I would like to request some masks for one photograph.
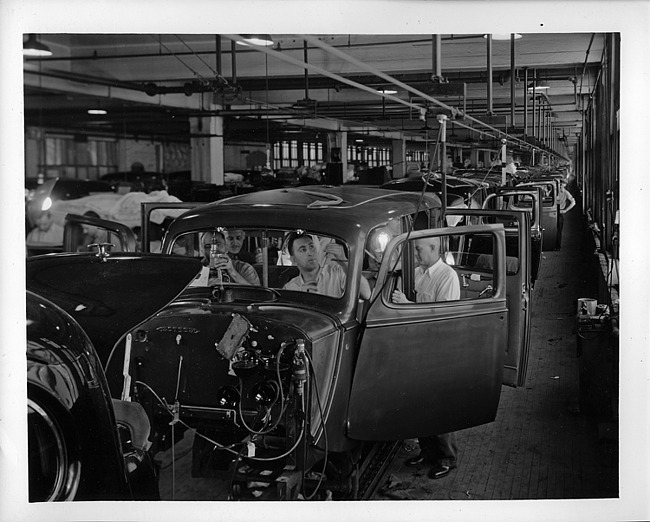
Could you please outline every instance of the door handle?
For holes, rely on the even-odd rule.
[[[526,311],[528,307],[528,298],[527,287],[526,283],[522,283],[522,301],[523,307],[522,305],[522,310]]]

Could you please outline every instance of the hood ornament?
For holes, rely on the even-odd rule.
[[[109,256],[110,258],[110,253],[109,249],[115,245],[111,243],[93,243],[88,245],[88,248],[97,248],[96,257],[100,258],[101,262],[106,262]]]

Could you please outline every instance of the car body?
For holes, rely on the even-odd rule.
[[[311,498],[329,488],[337,498],[360,498],[377,448],[391,441],[458,430],[493,421],[502,384],[521,385],[526,364],[526,342],[529,224],[527,211],[508,211],[521,224],[510,232],[517,234],[517,270],[507,272],[506,233],[502,223],[441,228],[443,218],[438,196],[356,186],[332,187],[311,186],[258,192],[234,197],[190,209],[172,222],[164,238],[161,259],[189,258],[197,264],[204,256],[202,233],[241,228],[259,247],[263,262],[253,265],[261,283],[253,285],[210,282],[206,266],[177,298],[135,327],[127,328],[113,346],[105,339],[98,348],[113,396],[129,397],[143,405],[151,422],[153,448],[165,450],[184,429],[196,428],[192,474],[196,476],[231,476],[232,498]],[[286,282],[296,276],[298,267],[284,264],[284,236],[299,228],[323,248],[335,241],[343,254],[338,261],[347,271],[342,294],[331,296],[285,288]],[[445,257],[462,282],[461,297],[458,301],[396,305],[390,298],[396,284],[413,298],[414,241],[438,236],[445,247]],[[373,282],[369,299],[360,294],[364,279]],[[477,264],[481,257],[490,259],[490,266]],[[181,277],[168,272],[157,280]],[[110,259],[130,254],[107,254]]]
[[[123,331],[134,325],[171,299],[184,286],[185,281],[179,286],[170,281],[164,287],[146,288],[153,281],[132,268],[133,258],[128,256],[108,261],[93,254],[58,254],[27,259],[27,359],[29,482],[30,502],[82,500],[159,500],[156,467],[151,459],[149,436],[151,424],[139,403],[112,396],[97,349],[103,353],[115,343]],[[172,273],[185,273],[189,278],[196,270],[196,264],[187,259],[174,259]],[[124,298],[133,290],[145,298],[138,302]],[[104,280],[94,282],[83,278],[91,273]]]
[[[467,180],[450,176],[446,176],[445,183],[447,198],[447,208],[481,208],[482,204],[488,193],[488,187],[487,183],[481,183],[474,180]],[[380,188],[391,190],[407,191],[420,193],[426,184],[426,192],[433,192],[442,197],[443,185],[443,180],[439,177],[427,176],[420,177],[411,177],[395,179],[381,185]],[[451,226],[451,220],[449,216],[447,221]]]

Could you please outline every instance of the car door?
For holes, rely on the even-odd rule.
[[[531,250],[531,260],[530,267],[531,279],[533,286],[537,279],[542,256],[542,228],[541,224],[542,214],[542,188],[530,186],[524,187],[519,187],[498,188],[484,200],[483,208],[490,209],[499,209],[524,210],[528,211],[531,215],[530,238]],[[494,205],[496,203],[503,203],[508,202],[502,207]]]
[[[169,219],[177,217],[187,210],[207,204],[202,202],[141,202],[141,248],[142,252],[156,252],[160,251],[162,236],[157,238],[154,234],[154,230],[159,230],[159,227],[153,227],[152,223],[159,225],[165,222],[165,217]]]
[[[503,223],[505,227],[506,259],[506,282],[507,304],[509,315],[509,327],[507,348],[504,363],[503,384],[513,386],[524,386],[529,352],[532,296],[532,280],[530,274],[531,259],[530,234],[530,214],[525,211],[503,210],[449,210],[449,214],[478,218],[484,223]],[[473,246],[469,249],[481,254],[481,248]]]
[[[557,184],[552,181],[543,181],[524,183],[517,186],[522,187],[539,187],[542,191],[542,218],[541,222],[543,231],[542,249],[545,251],[552,250],[556,248],[558,230],[559,216],[557,194]]]
[[[491,422],[495,417],[499,399],[508,334],[508,312],[506,302],[505,254],[505,232],[502,224],[421,230],[400,235],[392,240],[387,247],[370,302],[358,351],[348,410],[348,436],[360,440],[393,440],[443,433]],[[413,240],[437,237],[445,244],[466,242],[471,234],[483,234],[493,244],[494,258],[493,268],[476,276],[473,281],[475,294],[472,298],[451,301],[398,304],[392,302],[391,295],[395,287],[412,278],[400,277],[415,270]],[[405,287],[405,293],[412,295]]]
[[[63,242],[63,252],[83,252],[94,251],[98,248],[92,245],[105,245],[109,251],[118,252],[134,252],[136,248],[136,237],[132,230],[124,224],[87,215],[67,214],[65,218]]]

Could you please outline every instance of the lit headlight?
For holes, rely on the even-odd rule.
[[[45,198],[42,204],[41,211],[46,211],[50,209],[52,205],[52,201],[50,197],[49,196]]]

